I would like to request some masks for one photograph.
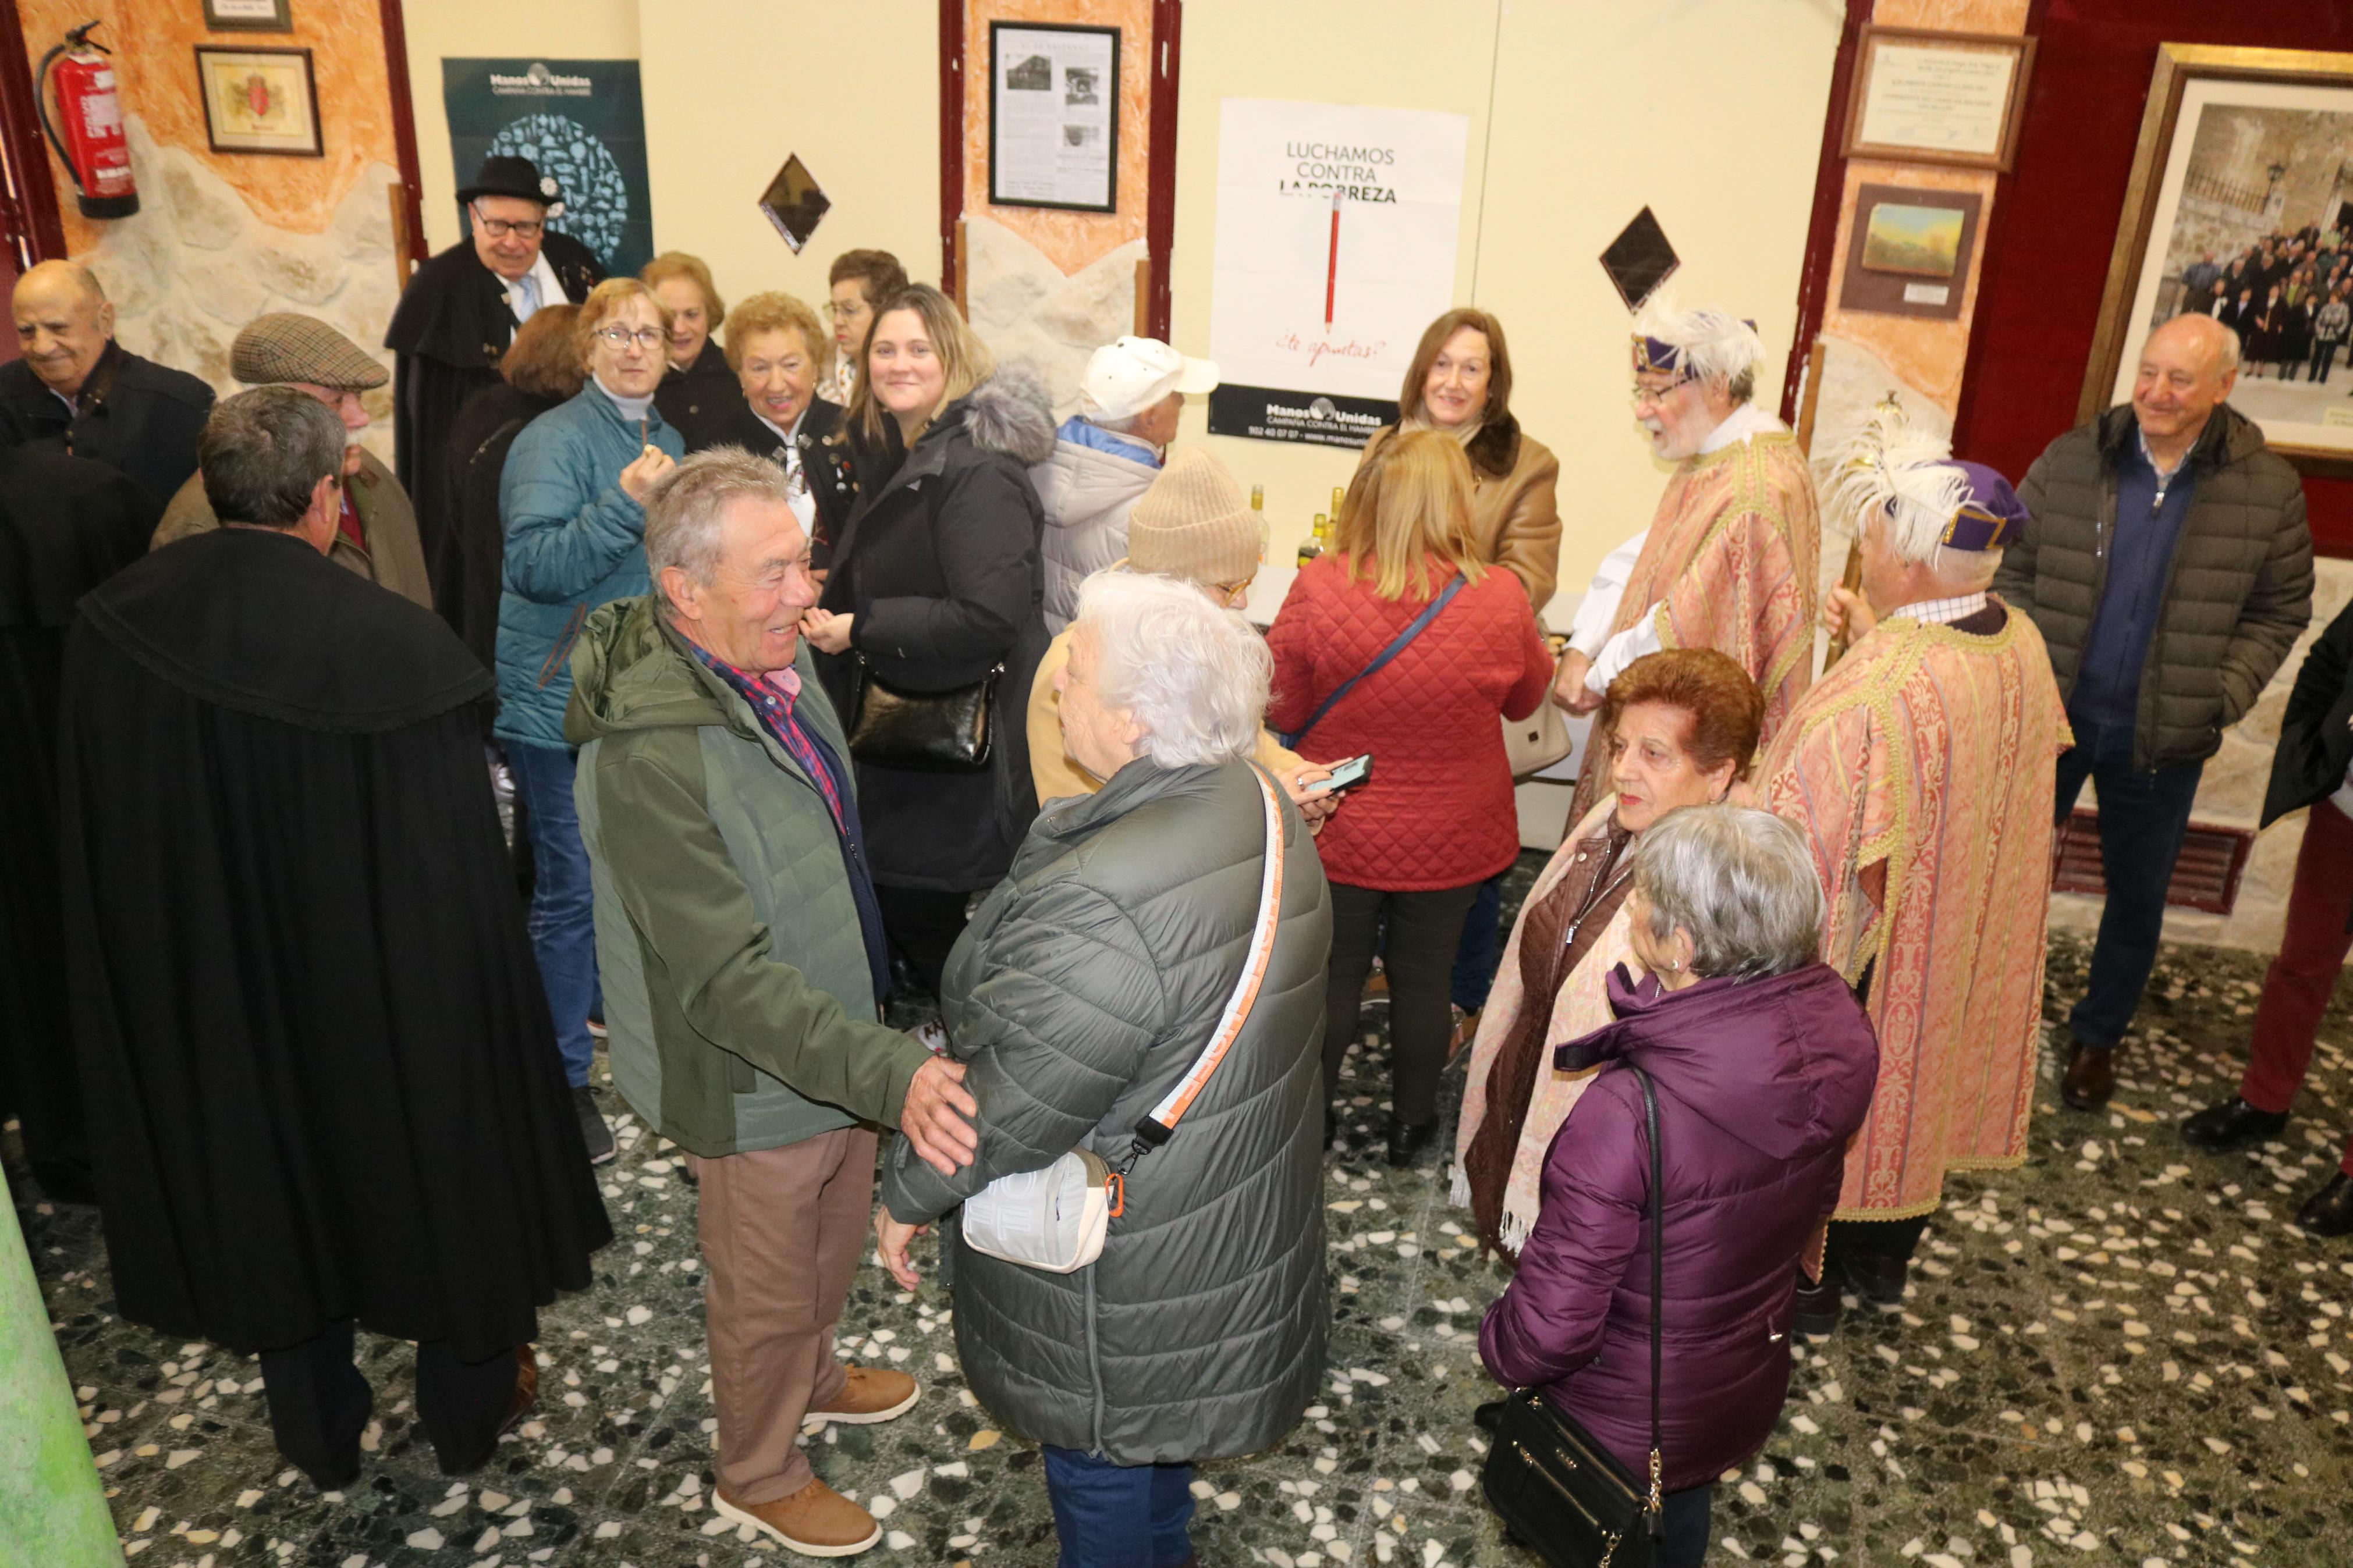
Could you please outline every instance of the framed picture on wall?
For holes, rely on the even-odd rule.
[[[1959,319],[1982,204],[1980,192],[1904,187],[1866,183],[1859,187],[1841,289],[1841,309],[1944,321]]]
[[[1842,152],[1846,157],[1932,163],[2008,171],[2012,167],[2036,40],[2023,36],[1946,32],[1865,24],[1862,28],[1848,107]]]
[[[992,205],[1110,213],[1116,211],[1120,86],[1120,31],[1117,27],[994,22],[990,23],[989,199]]]
[[[2154,329],[2187,311],[2213,315],[2239,334],[2242,365],[2231,404],[2261,426],[2271,446],[2306,472],[2353,477],[2353,54],[2165,44],[2160,48],[2079,405],[2079,419],[2130,398],[2144,344]]]
[[[223,48],[198,45],[195,50],[210,147],[215,153],[323,156],[311,52],[309,48]]]
[[[293,27],[290,13],[291,0],[203,0],[205,23],[208,31],[291,32]]]

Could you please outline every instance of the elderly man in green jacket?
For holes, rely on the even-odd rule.
[[[906,1373],[838,1363],[833,1335],[863,1248],[878,1145],[870,1122],[893,1123],[944,1174],[976,1152],[961,1068],[878,1021],[889,973],[842,731],[797,631],[818,595],[783,471],[735,448],[690,458],[649,499],[645,541],[654,595],[598,607],[575,647],[566,737],[580,748],[575,794],[593,875],[597,946],[615,1086],[649,1124],[689,1151],[700,1181],[699,1239],[708,1266],[706,1304],[720,1452],[715,1510],[807,1555],[849,1556],[881,1540],[873,1517],[816,1478],[797,1440],[805,1417],[866,1425],[903,1415],[920,1394]]]

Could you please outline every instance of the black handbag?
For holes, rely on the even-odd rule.
[[[1662,1228],[1662,1163],[1657,1100],[1648,1076],[1629,1065],[1641,1089],[1651,1155],[1650,1225],[1651,1287],[1650,1331],[1651,1395],[1650,1476],[1647,1489],[1574,1419],[1531,1388],[1510,1393],[1482,1471],[1482,1490],[1510,1535],[1554,1568],[1651,1568],[1659,1550],[1662,1514],[1660,1405]]]
[[[848,738],[849,752],[860,763],[915,772],[955,773],[983,772],[989,768],[993,748],[993,716],[997,682],[1004,667],[1000,661],[979,682],[938,692],[907,693],[882,681],[860,658],[858,696]]]

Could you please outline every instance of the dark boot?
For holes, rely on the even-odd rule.
[[[2353,1233],[2353,1180],[2340,1170],[2333,1174],[2329,1182],[2306,1199],[2298,1211],[2296,1223],[2308,1233],[2316,1237],[2334,1237]]]
[[[1820,1283],[1810,1281],[1800,1268],[1797,1275],[1793,1329],[1795,1332],[1813,1336],[1827,1336],[1835,1331],[1842,1315],[1843,1308],[1840,1282],[1826,1267],[1824,1278]]]
[[[2285,1126],[2287,1114],[2262,1111],[2234,1095],[2231,1100],[2192,1114],[2180,1124],[2180,1135],[2185,1142],[2204,1150],[2220,1152],[2232,1150],[2276,1138]]]
[[[1901,1303],[1908,1276],[1908,1260],[1849,1247],[1841,1259],[1845,1279],[1862,1299],[1882,1306],[1895,1306]]]
[[[1407,1123],[1393,1118],[1388,1125],[1387,1159],[1389,1165],[1400,1168],[1410,1166],[1431,1141],[1437,1127],[1437,1119],[1417,1123]]]
[[[2095,1111],[2106,1104],[2115,1092],[2114,1049],[2089,1046],[2079,1041],[2074,1044],[2073,1055],[2060,1088],[2063,1100],[2069,1108],[2081,1111]]]

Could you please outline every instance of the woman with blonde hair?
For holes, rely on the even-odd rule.
[[[592,1163],[613,1160],[615,1143],[594,1102],[588,1079],[594,1053],[587,1022],[598,998],[589,867],[573,802],[574,755],[564,736],[564,717],[572,689],[570,653],[589,610],[650,591],[644,543],[645,500],[684,453],[681,437],[655,405],[655,392],[667,367],[670,314],[652,289],[635,278],[600,282],[581,305],[575,332],[589,374],[578,394],[532,421],[514,440],[501,475],[500,505],[505,541],[496,656],[501,706],[493,732],[503,742],[526,817],[535,874],[529,929]]]
[[[793,508],[810,541],[813,569],[824,572],[858,495],[859,447],[850,442],[843,408],[819,394],[834,346],[812,307],[789,294],[770,291],[740,301],[729,316],[724,353],[737,378],[742,401],[688,435],[690,452],[722,446],[740,447],[777,463],[792,482]]]
[[[1548,688],[1554,664],[1518,578],[1483,564],[1472,534],[1472,468],[1459,441],[1429,429],[1398,434],[1357,475],[1344,503],[1336,549],[1303,568],[1268,636],[1277,666],[1268,721],[1304,760],[1323,765],[1369,754],[1374,772],[1327,825],[1319,844],[1332,885],[1335,936],[1327,979],[1324,1070],[1327,1093],[1336,1093],[1374,952],[1382,950],[1390,988],[1394,1074],[1387,1154],[1393,1165],[1410,1164],[1436,1131],[1437,1089],[1450,1027],[1449,977],[1465,917],[1482,884],[1518,855],[1513,785],[1499,719],[1531,714]]]
[[[871,865],[888,938],[926,990],[936,996],[949,950],[963,929],[967,896],[1001,879],[1037,809],[1022,716],[1047,637],[1042,614],[1041,509],[1027,471],[1051,453],[1055,425],[1043,390],[1030,379],[1000,374],[950,299],[920,284],[882,300],[868,332],[849,420],[879,460],[836,545],[822,599],[803,621],[836,705],[849,727]],[[866,708],[901,713],[896,746]],[[947,753],[915,755],[905,743],[919,734]],[[885,472],[893,441],[904,456]]]
[[[681,251],[668,251],[657,257],[641,270],[640,279],[670,311],[669,363],[656,395],[657,405],[686,441],[690,451],[702,448],[695,437],[702,426],[743,405],[743,395],[725,356],[711,352],[712,339],[727,317],[727,307],[716,289],[708,267],[701,258]]]

